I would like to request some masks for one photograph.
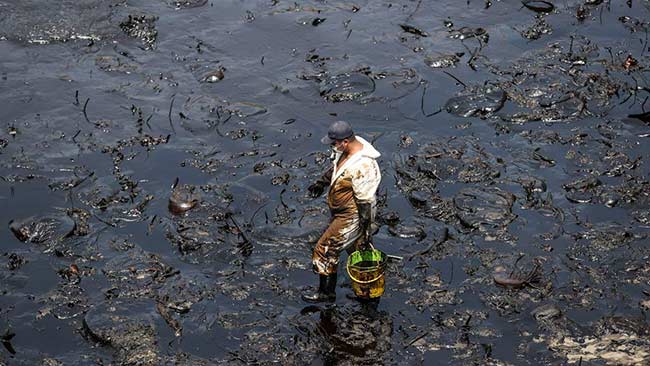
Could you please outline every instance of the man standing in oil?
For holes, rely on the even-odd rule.
[[[312,255],[313,270],[319,275],[319,286],[317,291],[303,294],[302,299],[309,302],[334,302],[336,295],[337,271],[341,252],[346,249],[348,252],[368,248],[371,240],[373,223],[376,209],[376,192],[381,179],[381,174],[376,159],[381,155],[367,140],[355,135],[350,124],[344,121],[337,121],[330,125],[327,136],[323,137],[321,142],[331,146],[333,151],[333,164],[321,177],[318,181],[307,188],[313,198],[319,197],[329,186],[327,201],[332,215],[329,225],[318,241]]]

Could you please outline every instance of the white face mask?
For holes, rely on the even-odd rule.
[[[336,154],[340,155],[344,153],[344,151],[337,147],[338,146],[334,144],[334,145],[331,146],[331,148],[334,154]]]
[[[330,151],[330,160],[332,160],[332,161],[336,159],[336,157],[340,155],[340,153],[337,148],[332,147]]]

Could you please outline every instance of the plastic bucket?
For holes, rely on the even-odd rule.
[[[376,249],[364,251],[356,251],[349,255],[346,266],[347,272],[351,280],[353,290],[356,296],[365,299],[379,298],[384,292],[384,271],[386,266],[387,258],[386,254]]]

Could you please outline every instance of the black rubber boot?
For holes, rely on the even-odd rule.
[[[334,273],[328,276],[326,291],[327,295],[334,301],[336,298],[337,275],[337,274],[338,273]]]
[[[302,299],[307,302],[313,303],[326,302],[331,302],[335,301],[336,297],[336,285],[337,277],[336,273],[328,276],[326,275],[319,275],[319,287],[317,291],[313,292],[309,292],[302,295]]]

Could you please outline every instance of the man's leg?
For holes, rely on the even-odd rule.
[[[313,257],[314,270],[319,274],[319,285],[317,290],[303,294],[302,299],[305,301],[314,303],[319,302],[333,302],[336,298],[336,290],[337,274],[336,270],[338,265],[338,253],[334,253],[330,248],[318,245],[314,250]]]
[[[343,222],[340,220],[334,219],[318,241],[312,255],[312,261],[315,272],[319,274],[319,285],[317,290],[308,292],[302,295],[302,300],[309,302],[333,302],[336,298],[337,270],[339,263],[341,237],[340,236],[341,229]]]

